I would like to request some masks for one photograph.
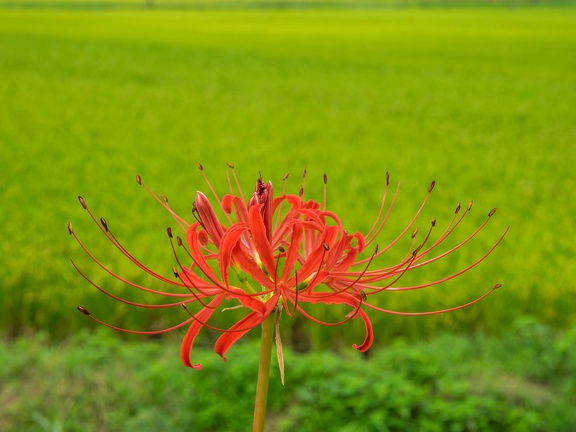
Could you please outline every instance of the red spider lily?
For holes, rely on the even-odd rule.
[[[171,213],[178,224],[186,233],[185,240],[167,230],[178,267],[173,267],[174,280],[164,277],[146,267],[127,251],[112,233],[105,219],[96,220],[83,198],[78,197],[82,206],[116,248],[137,266],[160,282],[175,287],[172,291],[148,288],[129,281],[106,267],[82,244],[69,223],[68,229],[88,255],[109,274],[131,287],[169,299],[167,304],[142,304],[123,299],[103,289],[92,281],[73,263],[78,272],[103,293],[124,303],[143,308],[166,308],[197,305],[198,312],[189,312],[186,319],[173,327],[154,331],[138,331],[118,328],[97,319],[79,305],[79,310],[101,324],[121,331],[142,334],[157,334],[189,326],[181,347],[181,360],[187,366],[200,369],[201,365],[191,363],[190,357],[194,340],[203,326],[223,333],[215,343],[215,351],[224,358],[226,351],[245,334],[262,323],[274,310],[283,309],[290,316],[299,313],[316,323],[328,326],[340,325],[352,319],[361,318],[366,330],[365,341],[352,347],[362,352],[370,349],[374,335],[367,309],[399,315],[420,315],[444,313],[470,306],[484,298],[501,285],[495,285],[483,295],[469,302],[448,309],[425,312],[403,312],[387,310],[370,303],[372,296],[383,292],[421,289],[450,280],[473,268],[486,258],[502,240],[507,230],[486,253],[466,267],[446,277],[420,285],[401,287],[396,284],[408,272],[434,262],[454,252],[467,243],[483,228],[495,213],[494,208],[483,223],[460,243],[441,253],[436,252],[439,245],[454,232],[471,208],[471,202],[462,213],[459,204],[450,223],[434,242],[429,243],[435,220],[422,242],[416,243],[417,230],[410,231],[434,187],[433,181],[421,206],[404,230],[386,247],[365,252],[382,231],[396,199],[397,189],[387,210],[385,204],[390,180],[387,173],[383,200],[374,224],[366,235],[345,231],[339,217],[320,203],[303,198],[303,185],[298,195],[286,193],[286,175],[282,194],[274,198],[272,184],[257,180],[254,194],[247,201],[243,196],[231,164],[228,175],[230,193],[220,198],[213,189],[199,164],[201,171],[225,218],[222,224],[208,198],[198,191],[192,211],[196,221],[190,224],[172,211],[165,197],[155,196],[137,176],[138,183],[143,186]],[[225,303],[247,309],[247,314],[228,329],[217,328],[208,323],[213,313]],[[322,322],[305,309],[306,304],[341,304],[351,309],[340,322]],[[384,268],[372,268],[373,262],[404,237],[411,237],[411,248],[400,262]],[[188,264],[184,264],[176,251],[177,246],[185,250]],[[324,175],[325,198],[327,180]]]

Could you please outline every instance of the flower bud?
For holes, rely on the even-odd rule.
[[[258,179],[256,183],[255,191],[248,203],[248,208],[249,208],[257,204],[263,204],[261,212],[266,231],[266,236],[270,242],[272,235],[273,191],[273,187],[271,182],[264,183],[261,179]]]
[[[217,217],[215,212],[208,199],[202,192],[197,192],[196,198],[194,202],[192,212],[198,217],[199,221],[206,231],[216,246],[218,247],[222,238],[224,231]]]

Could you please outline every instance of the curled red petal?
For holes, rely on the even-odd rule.
[[[226,361],[225,354],[229,348],[249,331],[263,322],[274,309],[278,300],[278,296],[273,296],[266,304],[266,309],[264,315],[257,312],[252,312],[229,328],[229,330],[220,336],[216,342],[213,350]],[[238,328],[242,328],[245,327],[250,327],[246,330],[242,331],[234,331]]]
[[[219,337],[215,344],[214,351],[223,358],[224,361],[227,361],[225,354],[228,349],[238,340],[253,328],[260,324],[263,320],[260,314],[253,312],[248,315],[236,323],[229,329],[230,331],[226,332]],[[250,328],[244,331],[233,331],[239,327],[248,327]]]
[[[292,230],[291,237],[286,254],[286,258],[281,278],[281,280],[286,280],[289,276],[294,268],[299,256],[300,248],[300,244],[302,237],[303,231],[299,225],[295,225]]]
[[[229,228],[225,233],[222,239],[218,255],[218,261],[221,275],[224,282],[228,281],[228,271],[232,261],[234,248],[243,234],[249,229],[245,224],[236,224]]]
[[[200,236],[199,231],[197,231],[198,225],[194,225],[189,228],[187,235],[187,242],[190,248],[190,253],[194,262],[202,272],[210,281],[216,285],[220,285],[220,282],[210,266],[207,262],[199,247],[200,243]]]
[[[365,311],[359,308],[358,314],[364,323],[366,334],[365,339],[362,344],[358,345],[354,344],[352,346],[353,348],[359,350],[357,351],[363,352],[367,351],[371,346],[373,342],[374,338],[374,334],[373,327],[371,321]]]
[[[232,289],[228,296],[230,298],[234,298],[238,300],[242,305],[250,309],[254,312],[260,315],[264,315],[266,312],[266,304],[257,297],[248,295],[243,291],[239,289]]]
[[[185,366],[200,370],[203,366],[200,364],[191,364],[191,353],[194,341],[203,326],[200,322],[206,322],[212,314],[217,306],[221,303],[225,296],[221,295],[212,300],[209,304],[210,308],[205,308],[198,312],[195,316],[197,319],[192,322],[182,342],[180,352],[180,357],[182,362]]]
[[[248,211],[245,203],[239,196],[234,196],[231,198],[231,202],[230,206],[234,209],[238,223],[239,222],[245,223],[248,222]]]
[[[261,210],[263,205],[262,204],[258,204],[251,207],[249,211],[249,224],[253,242],[257,252],[268,274],[274,274],[275,268],[275,262],[273,253],[270,242],[269,242],[266,231],[266,227],[262,218]]]
[[[343,324],[351,319],[361,318],[364,324],[366,333],[364,341],[359,345],[353,343],[353,348],[361,352],[367,351],[372,345],[374,338],[374,333],[372,324],[369,317],[364,310],[361,309],[361,300],[351,294],[345,293],[341,293],[330,296],[329,293],[309,293],[303,292],[299,298],[299,302],[304,303],[341,304],[345,304],[355,309],[346,316],[346,319],[338,323],[328,323],[320,321],[314,318],[306,312],[299,306],[296,307],[306,316],[310,319],[322,325],[327,325],[331,326]]]
[[[303,281],[305,280],[319,269],[320,264],[326,252],[322,244],[319,244],[315,249],[311,251],[309,255],[302,265],[298,272],[298,281]],[[296,281],[294,276],[287,282],[289,286],[290,285],[294,285]]]
[[[223,196],[221,206],[223,210],[226,214],[230,214],[232,211],[232,207],[234,196],[229,194],[225,194],[227,195]]]
[[[207,197],[203,193],[198,191],[196,197],[194,204],[194,209],[197,213],[203,226],[215,245],[218,246],[224,233],[224,230],[218,219],[214,210]]]

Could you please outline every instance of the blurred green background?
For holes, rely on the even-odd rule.
[[[475,307],[444,316],[402,318],[372,314],[376,332],[375,351],[400,338],[410,340],[430,339],[446,331],[501,337],[519,317],[532,316],[547,328],[562,332],[576,322],[575,206],[576,118],[576,10],[574,2],[362,2],[162,2],[20,2],[0,0],[0,227],[0,331],[7,341],[19,335],[49,347],[95,325],[74,310],[79,303],[110,323],[138,329],[156,328],[182,319],[128,308],[103,296],[82,280],[69,263],[70,256],[98,282],[115,292],[126,293],[126,289],[97,270],[67,232],[69,220],[85,243],[114,270],[140,283],[151,283],[135,268],[115,255],[75,199],[81,194],[98,217],[103,215],[129,249],[146,264],[170,276],[173,259],[164,230],[173,220],[133,179],[139,173],[151,189],[168,197],[173,208],[188,220],[195,192],[207,188],[195,164],[200,161],[217,191],[226,192],[226,162],[233,162],[247,193],[260,172],[277,185],[288,171],[290,189],[299,190],[303,168],[308,169],[306,196],[322,200],[322,174],[328,174],[328,203],[350,231],[368,231],[378,210],[386,171],[401,187],[394,214],[382,235],[382,245],[394,238],[418,208],[432,179],[437,185],[418,225],[422,230],[436,217],[441,227],[448,223],[458,202],[476,202],[460,236],[472,231],[494,206],[499,210],[476,242],[461,250],[457,257],[418,273],[416,281],[435,280],[481,256],[510,224],[510,233],[490,258],[464,277],[420,293],[392,294],[380,300],[383,307],[408,311],[448,307],[468,301],[500,282],[504,287]],[[303,336],[315,350],[346,349],[363,335],[358,322],[334,330],[287,319],[282,323],[288,344]],[[208,348],[216,335],[205,332],[198,343]],[[217,323],[223,326],[234,321],[232,313]],[[182,334],[172,334],[168,340],[176,343]]]

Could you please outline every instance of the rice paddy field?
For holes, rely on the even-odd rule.
[[[174,220],[134,179],[138,173],[155,193],[167,196],[173,209],[190,221],[195,191],[208,189],[196,163],[201,163],[214,188],[221,194],[227,192],[226,164],[231,162],[247,195],[260,174],[279,188],[288,172],[287,188],[297,194],[306,168],[305,196],[323,201],[323,174],[328,176],[327,203],[349,231],[368,232],[378,212],[388,171],[393,189],[400,183],[398,198],[378,245],[388,245],[412,219],[433,180],[437,183],[415,226],[424,234],[435,217],[439,227],[433,238],[450,222],[458,202],[475,204],[447,249],[462,240],[485,220],[492,207],[499,209],[475,239],[452,256],[405,276],[407,285],[437,280],[478,260],[511,227],[497,249],[479,266],[450,282],[416,292],[383,293],[379,305],[404,312],[447,308],[470,301],[499,283],[503,286],[474,307],[443,315],[412,318],[373,313],[376,352],[400,341],[427,341],[447,332],[470,336],[502,337],[521,319],[535,320],[553,333],[569,331],[576,321],[576,175],[576,6],[570,2],[361,2],[237,2],[61,2],[0,0],[0,273],[0,331],[4,353],[11,352],[25,364],[36,356],[29,346],[57,347],[80,334],[86,341],[98,326],[75,310],[79,303],[107,322],[130,328],[151,329],[166,326],[186,318],[131,308],[102,295],[73,269],[70,257],[97,283],[136,302],[143,299],[98,269],[68,233],[67,222],[103,263],[128,278],[148,286],[153,282],[113,249],[77,201],[81,194],[97,217],[103,216],[126,247],[144,263],[169,277],[174,260],[165,230]],[[287,345],[322,350],[347,350],[364,335],[359,319],[332,329],[284,316],[282,324]],[[28,430],[75,430],[56,409],[53,423],[39,411]],[[381,259],[388,265],[399,261],[408,247],[402,242]],[[242,313],[220,314],[218,326],[231,325]],[[208,349],[216,335],[208,330],[197,342]],[[318,312],[323,319],[337,321],[343,310]],[[111,423],[81,430],[126,430]],[[184,333],[167,335],[167,344],[176,343]],[[15,417],[3,426],[20,431]],[[146,345],[142,337],[129,337],[130,343]],[[109,331],[110,341],[127,337]],[[179,347],[170,345],[175,358]]]

